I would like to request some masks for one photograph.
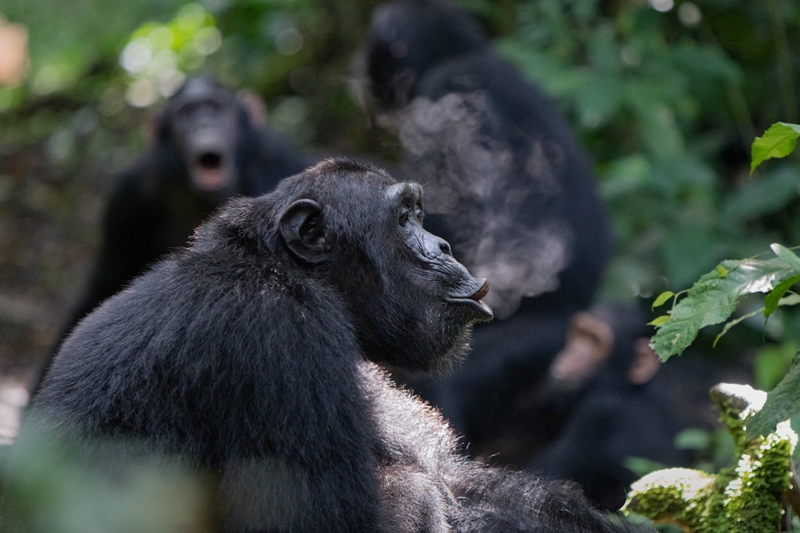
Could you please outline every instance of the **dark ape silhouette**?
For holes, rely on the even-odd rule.
[[[214,482],[220,530],[228,532],[479,531],[603,532],[630,530],[628,526],[596,511],[570,485],[541,483],[530,475],[486,468],[456,456],[451,430],[426,406],[393,386],[370,361],[422,370],[449,366],[466,351],[472,325],[493,316],[481,299],[488,291],[485,280],[472,277],[452,256],[447,242],[423,230],[421,186],[397,182],[378,168],[343,159],[326,161],[281,182],[271,195],[232,200],[196,232],[191,246],[168,257],[82,320],[62,345],[23,424],[17,446],[22,451],[43,434],[28,430],[42,426],[93,464],[103,459],[94,443],[98,440],[130,443],[131,449],[163,455],[208,473]],[[123,480],[117,464],[107,475]]]
[[[532,383],[544,378],[552,358],[562,346],[571,315],[590,306],[611,253],[610,234],[604,208],[597,193],[589,161],[551,101],[507,61],[496,54],[478,24],[466,14],[444,2],[403,0],[380,6],[374,11],[366,46],[368,83],[383,122],[396,131],[404,150],[405,175],[425,179],[428,228],[450,241],[456,254],[473,274],[489,278],[493,290],[486,299],[500,320],[475,328],[474,348],[467,361],[454,375],[441,379],[405,378],[422,396],[436,404],[466,438],[472,452],[484,451],[483,442],[491,438],[497,426],[513,420],[513,399]]]
[[[103,220],[103,241],[85,293],[73,312],[64,333],[102,301],[117,292],[156,260],[175,248],[184,246],[195,227],[226,200],[234,195],[255,196],[271,191],[281,178],[301,172],[307,165],[305,158],[288,141],[272,131],[255,127],[245,107],[232,92],[208,77],[189,78],[157,118],[154,142],[150,150],[122,175],[109,201]]]
[[[235,195],[255,196],[271,191],[282,178],[302,171],[307,165],[305,158],[285,139],[273,131],[255,126],[246,106],[229,90],[210,78],[198,77],[187,80],[156,119],[153,145],[135,164],[121,175],[106,207],[102,223],[102,242],[86,287],[63,327],[52,352],[75,325],[101,302],[120,290],[137,275],[171,250],[185,245],[194,228],[226,200]],[[49,357],[44,365],[42,376],[49,365]]]
[[[590,500],[598,507],[616,511],[624,504],[627,490],[639,476],[627,466],[629,460],[643,458],[668,466],[684,466],[689,458],[673,446],[675,435],[684,426],[676,405],[669,395],[658,371],[661,363],[648,344],[652,333],[644,314],[635,306],[616,303],[602,305],[574,316],[566,345],[554,360],[547,383],[531,393],[528,403],[535,418],[528,426],[530,434],[543,425],[558,426],[558,437],[520,463],[527,467],[558,479],[569,479],[579,483]],[[548,400],[559,405],[548,405]]]

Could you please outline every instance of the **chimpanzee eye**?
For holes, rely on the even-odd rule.
[[[408,221],[409,217],[409,212],[407,211],[403,211],[400,216],[399,221],[399,222],[401,226],[405,226]]]

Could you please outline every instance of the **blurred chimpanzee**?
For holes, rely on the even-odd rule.
[[[227,199],[236,195],[255,196],[272,190],[280,179],[302,171],[308,164],[296,148],[275,132],[254,125],[250,107],[244,104],[229,90],[209,77],[190,78],[171,99],[156,121],[153,147],[122,175],[107,205],[102,225],[103,239],[86,288],[62,330],[57,343],[87,314],[101,302],[121,289],[156,260],[174,248],[185,245],[194,228]]]
[[[271,191],[282,178],[302,171],[307,165],[303,156],[288,141],[272,131],[254,126],[246,108],[231,91],[209,78],[190,78],[171,99],[157,120],[154,143],[149,152],[122,175],[106,209],[103,225],[103,241],[86,291],[69,322],[70,327],[102,301],[116,292],[153,262],[174,248],[185,245],[194,228],[227,199],[235,195],[256,196]]]
[[[601,306],[576,315],[572,321],[566,345],[555,358],[546,384],[517,399],[519,409],[533,415],[528,426],[529,436],[539,432],[543,424],[550,427],[544,433],[554,433],[553,428],[558,426],[559,437],[525,463],[527,467],[559,479],[569,479],[578,482],[595,505],[608,510],[618,510],[624,502],[627,488],[638,476],[625,464],[631,459],[643,458],[670,466],[678,466],[688,459],[673,447],[674,438],[681,426],[680,417],[657,372],[661,363],[648,344],[652,333],[642,312],[633,306],[616,304]]]
[[[610,255],[610,232],[588,159],[551,101],[512,65],[495,53],[475,20],[448,4],[429,0],[400,0],[375,9],[365,51],[369,87],[380,111],[379,120],[396,131],[405,152],[405,175],[425,180],[429,228],[451,242],[456,254],[472,272],[489,279],[493,290],[486,299],[500,320],[476,328],[473,354],[455,374],[442,380],[408,379],[414,389],[441,408],[474,449],[513,413],[512,401],[521,390],[544,376],[554,355],[561,349],[571,315],[590,306]]]
[[[328,160],[281,182],[271,195],[233,200],[196,231],[192,245],[168,257],[82,320],[62,345],[24,422],[18,445],[26,449],[26,428],[42,424],[93,461],[96,439],[130,442],[132,448],[165,455],[206,472],[214,479],[221,531],[230,532],[480,531],[627,532],[630,527],[593,509],[571,485],[542,483],[528,474],[489,469],[455,456],[449,428],[427,407],[396,388],[366,359],[416,370],[446,367],[466,352],[472,325],[493,315],[482,299],[487,293],[486,280],[473,278],[452,256],[447,242],[423,230],[421,186],[396,182],[382,170],[350,160]],[[123,480],[117,465],[108,474]]]

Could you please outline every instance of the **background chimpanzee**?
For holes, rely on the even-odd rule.
[[[122,174],[106,208],[102,225],[103,239],[86,288],[63,328],[58,344],[76,323],[105,299],[117,292],[156,260],[173,249],[185,245],[194,228],[227,199],[235,195],[255,196],[272,190],[281,178],[303,171],[308,162],[289,142],[273,131],[254,125],[254,117],[248,112],[253,106],[244,104],[229,90],[210,78],[198,77],[187,80],[156,120],[153,146],[129,169]]]
[[[610,255],[610,236],[605,212],[597,193],[589,161],[550,100],[507,61],[496,54],[478,24],[466,14],[448,4],[426,0],[401,0],[375,9],[366,46],[368,84],[384,123],[395,129],[405,152],[405,175],[425,180],[428,227],[451,242],[455,253],[474,274],[489,278],[493,290],[486,299],[500,320],[476,328],[473,351],[466,364],[453,375],[441,380],[407,379],[414,389],[439,407],[476,451],[513,412],[512,400],[533,381],[543,377],[554,355],[561,349],[571,315],[590,306]]]
[[[671,466],[683,464],[689,459],[673,447],[674,438],[683,422],[661,379],[659,359],[649,346],[651,331],[642,312],[633,306],[620,304],[605,304],[589,311],[576,314],[572,322],[565,347],[557,355],[551,367],[549,381],[517,399],[519,412],[528,411],[527,436],[541,445],[542,434],[559,436],[530,459],[532,448],[521,433],[506,436],[504,443],[517,442],[517,461],[536,471],[561,479],[570,479],[579,482],[590,500],[602,509],[617,510],[624,504],[627,487],[639,476],[628,467],[628,461],[640,458]],[[515,457],[513,451],[506,456]]]
[[[423,230],[421,186],[396,182],[383,171],[349,160],[328,160],[280,183],[271,195],[233,200],[195,233],[191,247],[173,254],[96,309],[65,339],[24,422],[17,449],[27,450],[28,429],[41,424],[96,463],[95,441],[109,439],[130,443],[132,449],[170,456],[214,476],[220,525],[223,531],[397,531],[510,531],[629,531],[630,527],[591,509],[583,497],[568,485],[540,483],[530,475],[483,468],[454,456],[450,429],[426,407],[395,388],[365,359],[420,370],[447,366],[466,351],[473,323],[491,318],[491,311],[481,300],[487,290],[486,280],[473,278],[452,256],[447,242]],[[108,474],[123,479],[116,464]],[[412,491],[410,481],[429,490]]]

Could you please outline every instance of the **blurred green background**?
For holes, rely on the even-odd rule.
[[[208,72],[235,88],[249,88],[266,100],[269,123],[311,151],[371,156],[390,162],[397,158],[397,143],[374,125],[363,97],[358,54],[374,0],[206,0],[196,4],[178,0],[73,0],[4,0],[0,6],[0,182],[0,369],[26,377],[52,343],[61,320],[80,289],[99,236],[97,224],[115,175],[146,147],[146,124],[187,73]],[[800,243],[800,168],[796,159],[769,163],[749,177],[749,145],[774,121],[797,122],[800,81],[800,5],[794,0],[534,0],[461,0],[480,19],[502,52],[552,95],[594,159],[601,189],[617,229],[617,252],[603,292],[608,296],[651,298],[663,290],[682,290],[722,259],[746,257],[769,251],[770,242]],[[748,352],[756,365],[756,384],[766,388],[781,374],[800,341],[797,315],[784,309],[767,324],[757,318],[723,338],[715,354]],[[710,339],[701,339],[697,347],[710,349]]]

